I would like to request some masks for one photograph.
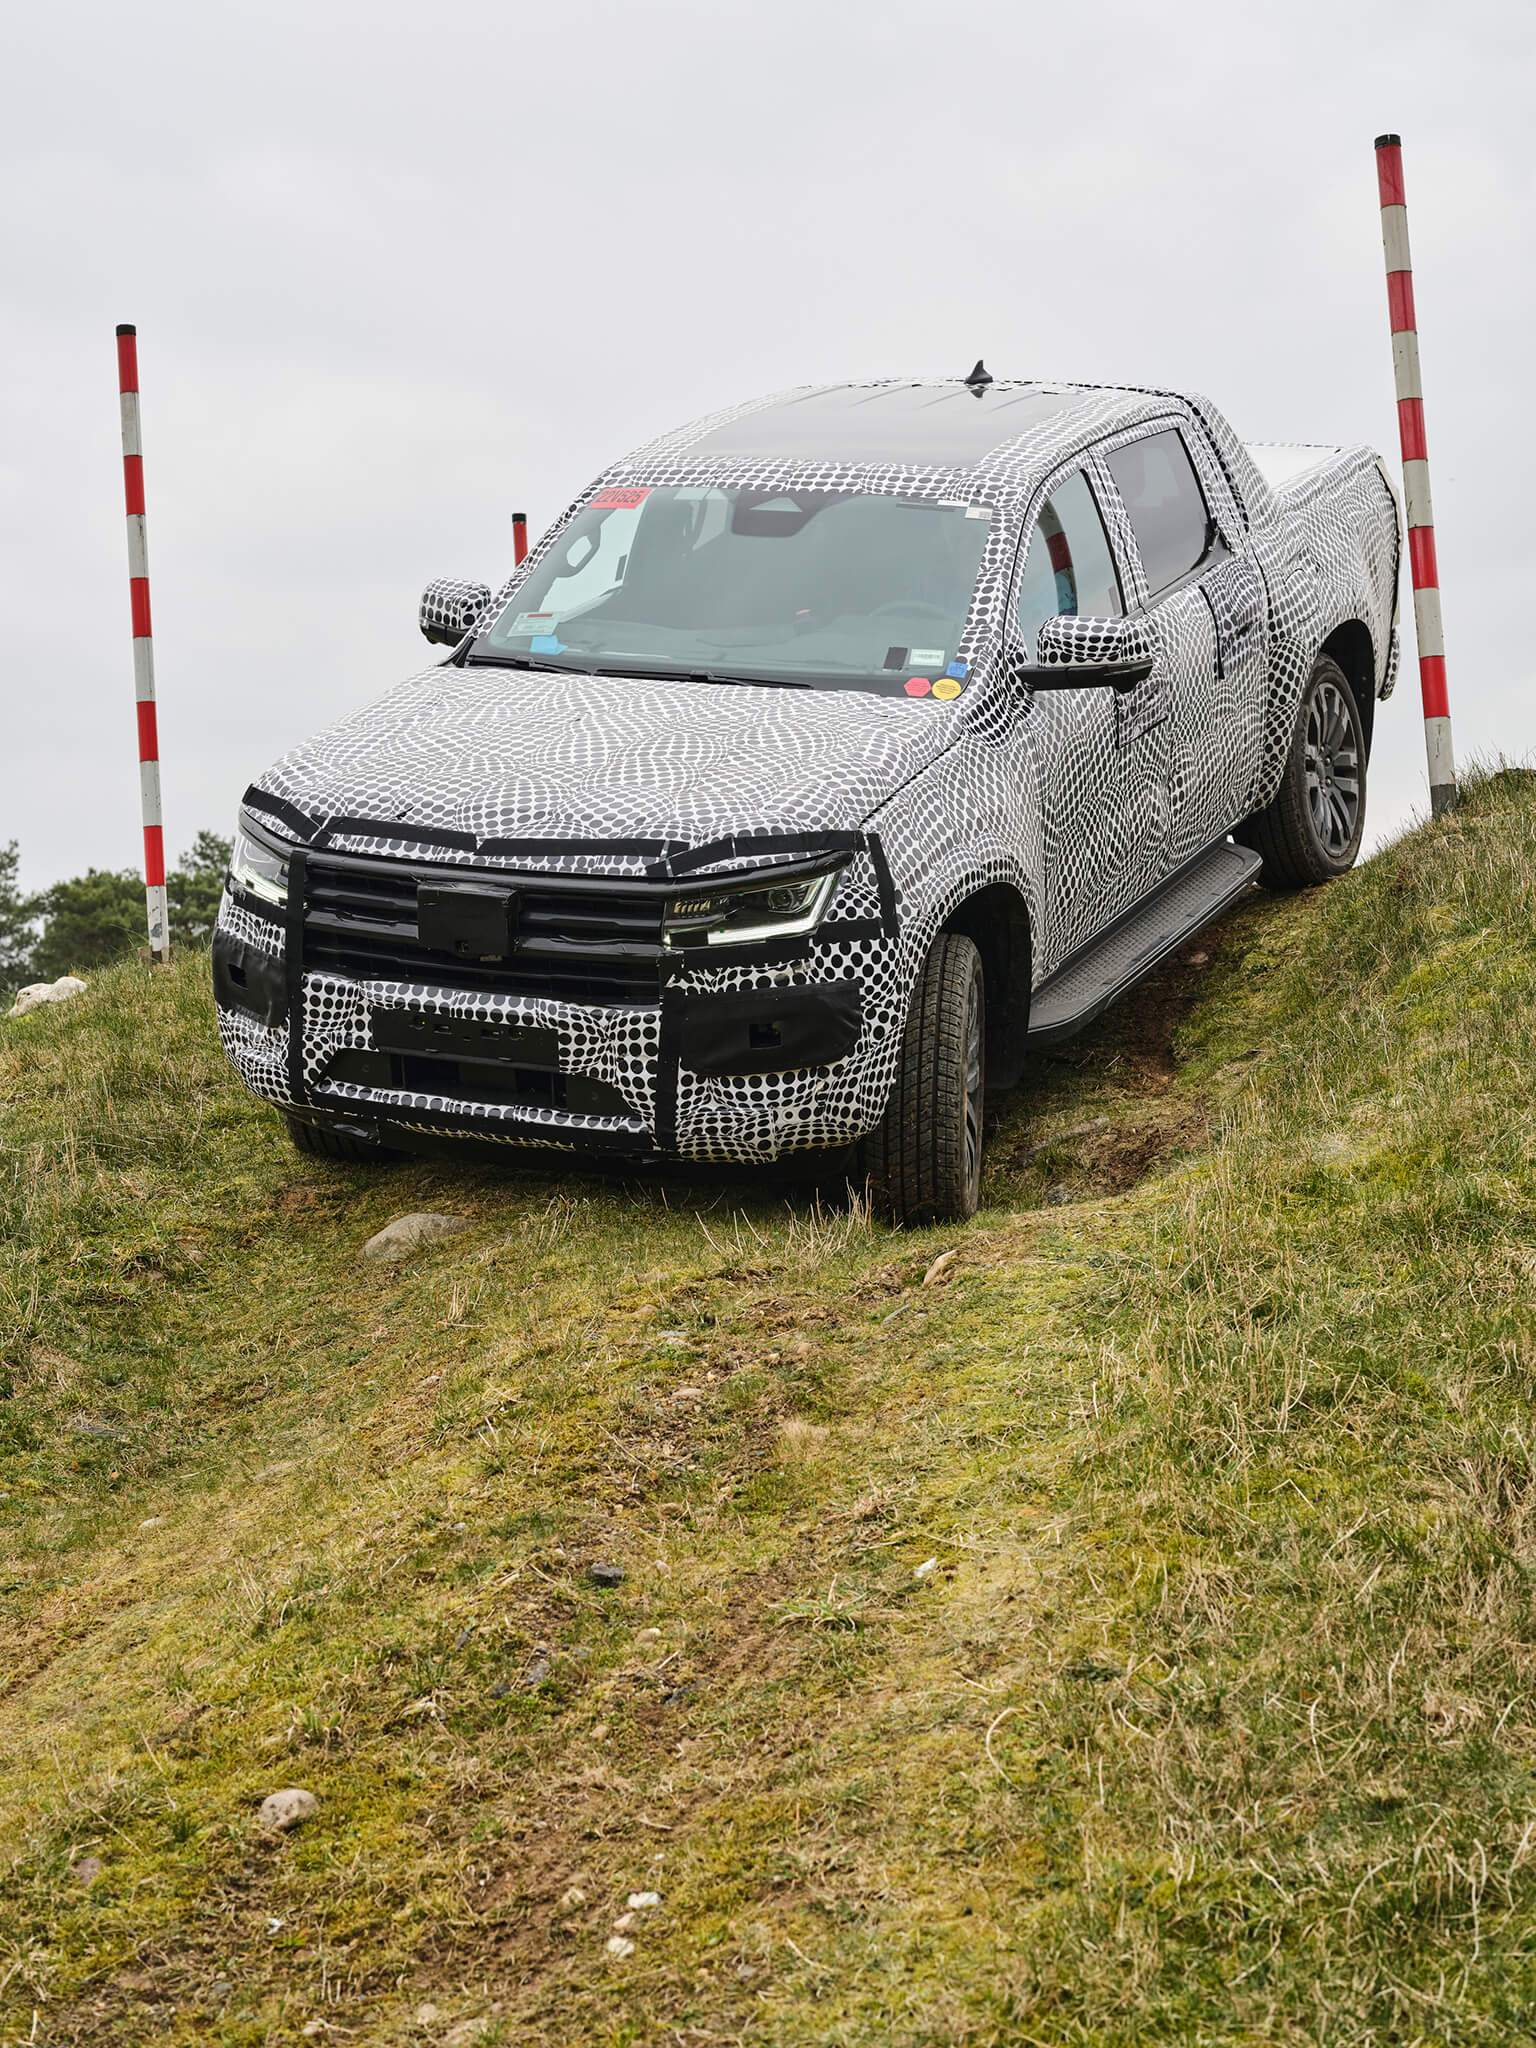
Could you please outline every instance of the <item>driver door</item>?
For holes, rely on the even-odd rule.
[[[1027,715],[1027,729],[1038,754],[1043,817],[1046,897],[1042,960],[1048,971],[1108,923],[1157,880],[1163,860],[1165,806],[1162,801],[1164,740],[1159,724],[1143,730],[1127,725],[1114,690],[1103,686],[1035,694]],[[1124,615],[1124,583],[1089,476],[1079,468],[1053,487],[1029,535],[1015,587],[1014,618],[1026,660],[1036,661],[1039,629],[1050,617],[1118,618]]]
[[[1193,422],[1158,427],[1108,451],[1104,461],[1136,540],[1148,614],[1156,620],[1163,657],[1170,812],[1168,862],[1172,867],[1207,847],[1242,817],[1257,768],[1267,687],[1266,598],[1262,577],[1246,551]]]

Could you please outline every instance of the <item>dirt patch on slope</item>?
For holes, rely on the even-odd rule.
[[[1196,1003],[1211,963],[1222,947],[1223,929],[1206,931],[1119,1002],[1082,1037],[1044,1055],[1029,1071],[1020,1087],[992,1105],[988,1166],[989,1201],[1030,1206],[1045,1202],[1066,1203],[1122,1195],[1169,1159],[1199,1149],[1209,1140],[1211,1109],[1204,1096],[1179,1091],[1178,1033]]]

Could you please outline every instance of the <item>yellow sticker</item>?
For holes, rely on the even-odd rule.
[[[932,694],[936,699],[950,700],[960,696],[963,687],[960,681],[949,677],[941,677],[932,685]]]

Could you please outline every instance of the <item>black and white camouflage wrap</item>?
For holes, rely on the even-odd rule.
[[[1385,697],[1395,676],[1399,530],[1392,490],[1371,450],[1246,450],[1208,401],[1155,390],[999,383],[995,389],[1056,393],[1058,406],[975,464],[958,468],[711,456],[691,452],[706,435],[783,400],[763,399],[678,429],[602,473],[486,606],[483,585],[438,583],[430,623],[458,632],[494,617],[590,498],[605,485],[711,485],[879,491],[986,505],[992,516],[960,656],[968,670],[963,694],[949,703],[848,690],[798,691],[432,665],[283,757],[255,786],[283,815],[259,815],[272,836],[335,851],[493,873],[640,876],[671,853],[715,849],[687,878],[741,872],[769,856],[743,841],[816,845],[830,835],[862,835],[820,934],[786,965],[677,957],[671,993],[857,979],[863,994],[863,1032],[851,1055],[823,1069],[726,1077],[662,1073],[659,1006],[579,1005],[518,992],[514,973],[501,993],[308,972],[303,981],[302,1092],[315,1109],[363,1107],[405,1129],[465,1128],[520,1144],[580,1147],[599,1137],[701,1160],[760,1161],[861,1136],[884,1109],[914,979],[935,935],[971,895],[1002,883],[1027,910],[1035,984],[1176,867],[1270,798],[1281,773],[1301,692],[1320,647],[1340,627],[1368,633],[1371,693]],[[1020,692],[1008,660],[1091,657],[1093,629],[1065,619],[1038,654],[1010,638],[1012,587],[1034,519],[1049,492],[1076,468],[1087,471],[1105,514],[1136,636],[1157,656],[1151,677],[1132,691]],[[562,1069],[615,1087],[630,1113],[608,1118],[375,1089],[327,1079],[336,1052],[370,1048],[370,1014],[381,1005],[554,1028]],[[1123,443],[1171,425],[1181,427],[1228,552],[1204,575],[1150,605],[1138,551],[1104,456]],[[228,1054],[256,1094],[295,1107],[288,1032],[226,1007],[219,1017]],[[283,955],[283,927],[226,894],[219,924],[266,953]]]
[[[419,625],[424,637],[454,646],[473,630],[490,602],[491,594],[489,587],[483,584],[444,577],[428,585],[423,595],[419,610]]]

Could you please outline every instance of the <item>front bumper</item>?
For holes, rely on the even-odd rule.
[[[292,1111],[324,1118],[377,1122],[406,1134],[468,1136],[522,1146],[746,1163],[848,1143],[878,1121],[891,1085],[906,1007],[891,888],[876,857],[862,852],[849,863],[828,921],[814,937],[720,963],[686,952],[658,961],[652,990],[643,989],[632,958],[594,952],[592,975],[582,975],[580,946],[526,968],[514,957],[503,975],[381,945],[368,957],[378,919],[339,920],[312,908],[327,895],[309,883],[307,917],[291,906],[287,918],[226,893],[214,941],[215,990],[225,1051],[253,1092]],[[407,873],[399,865],[351,861],[346,866],[357,888]],[[553,980],[577,993],[651,993],[654,999],[581,1001],[534,991]]]

